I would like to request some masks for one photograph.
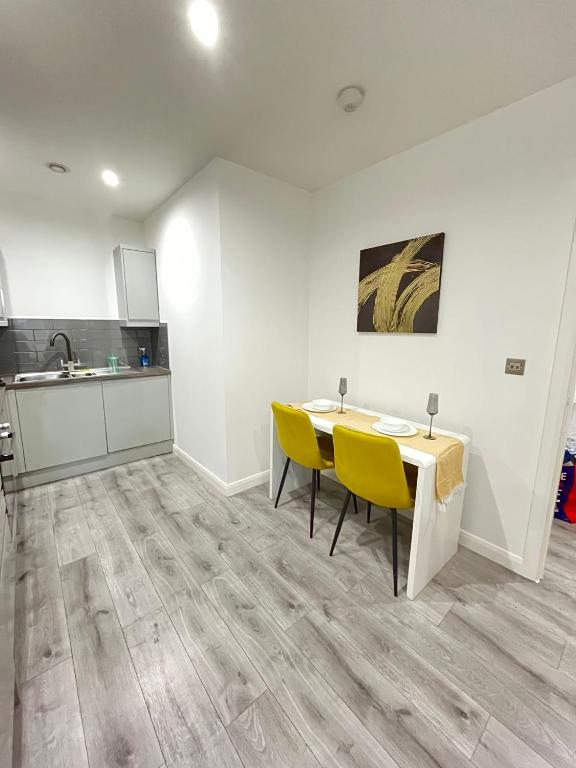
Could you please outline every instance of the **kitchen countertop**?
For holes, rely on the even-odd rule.
[[[74,384],[81,384],[90,382],[116,380],[120,379],[141,378],[170,375],[170,369],[156,366],[151,366],[147,367],[142,367],[125,369],[121,369],[115,374],[110,373],[99,375],[38,381],[25,381],[17,383],[14,381],[15,375],[5,375],[1,376],[1,380],[6,384],[6,389],[12,389],[17,390],[24,389],[41,388]]]

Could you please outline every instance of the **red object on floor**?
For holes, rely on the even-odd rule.
[[[557,498],[554,516],[557,518],[570,523],[576,524],[576,501],[575,464],[576,458],[566,451],[564,457]]]

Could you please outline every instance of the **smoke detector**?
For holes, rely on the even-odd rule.
[[[337,96],[337,104],[346,112],[352,112],[356,111],[363,101],[365,96],[365,90],[360,86],[351,85],[341,89]]]

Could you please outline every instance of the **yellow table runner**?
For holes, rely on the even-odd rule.
[[[406,437],[396,436],[389,436],[396,442],[430,454],[435,458],[437,464],[436,471],[436,494],[438,499],[442,501],[448,498],[451,493],[463,483],[462,467],[463,463],[464,445],[458,439],[433,432],[437,440],[428,440],[424,438],[426,431],[420,430],[416,435]],[[341,414],[337,411],[312,414],[328,421],[372,435],[380,435],[371,426],[379,417],[344,408],[345,412]],[[291,403],[293,407],[303,410],[300,403]]]

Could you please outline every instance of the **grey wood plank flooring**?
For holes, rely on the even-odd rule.
[[[352,642],[355,647],[369,659],[375,668],[401,691],[411,703],[415,706],[462,749],[467,756],[471,756],[488,719],[489,713],[460,687],[444,675],[442,670],[418,653],[387,628],[387,622],[380,621],[362,610],[355,607],[351,598],[325,604],[323,614]]]
[[[101,566],[96,555],[66,565],[62,570],[62,579],[70,632],[80,705],[82,713],[88,757],[91,768],[109,768],[131,765],[146,768],[157,768],[164,761],[126,645]]]
[[[474,765],[478,768],[549,768],[551,764],[544,760],[494,718],[491,718],[481,738],[473,759]]]
[[[264,688],[262,681],[188,570],[145,507],[139,507],[132,491],[112,494],[120,516],[164,604],[168,608],[187,650],[208,690],[223,720],[226,724],[260,695]]]
[[[88,523],[108,584],[121,625],[126,626],[138,618],[160,607],[160,601],[147,572],[137,555],[133,545],[117,514],[116,509],[107,495],[103,485],[98,500],[83,503]]]
[[[385,749],[370,733],[359,719],[329,687],[318,672],[264,609],[255,601],[238,576],[232,571],[228,571],[202,586],[221,613],[226,617],[251,659],[279,703],[322,765],[337,768],[347,768],[353,766],[391,768],[398,765]]]
[[[514,683],[511,679],[495,673],[490,667],[479,660],[472,651],[413,611],[395,613],[392,609],[388,614],[388,622],[381,625],[432,663],[449,679],[473,697],[501,722],[545,759],[555,765],[565,768],[576,765],[576,741],[573,724],[556,714],[523,688]]]
[[[574,640],[568,639],[566,645],[560,667],[561,671],[576,680],[576,641]]]
[[[204,536],[199,534],[192,524],[191,517],[188,513],[190,507],[185,505],[178,499],[178,495],[174,496],[163,487],[150,489],[138,495],[139,499],[144,502],[158,524],[167,536],[192,575],[200,584],[227,569],[227,564]]]
[[[1,512],[3,518],[0,522],[0,765],[9,764],[10,758],[13,753],[14,731],[14,695],[16,678],[14,656],[15,588],[15,557],[14,544],[9,530],[7,517]]]
[[[288,634],[335,690],[379,741],[384,744],[391,755],[402,768],[434,768],[439,765],[448,765],[461,768],[469,768],[470,762],[451,739],[440,734],[434,724],[421,714],[403,694],[382,675],[377,672],[365,656],[357,652],[356,648],[325,619],[315,612],[306,616],[288,630]]]
[[[229,725],[228,731],[244,764],[253,768],[318,768],[320,765],[292,723],[286,716],[274,697],[268,690]]]
[[[209,537],[226,562],[240,575],[253,593],[270,612],[284,630],[311,609],[310,604],[255,551],[224,524],[214,510],[208,505],[194,507],[191,512],[194,525],[205,535]]]
[[[111,499],[121,520],[148,575],[160,598],[166,603],[171,595],[188,588],[193,589],[196,585],[193,576],[187,569],[147,508],[137,501],[132,491],[111,494]]]
[[[164,608],[134,622],[126,631],[126,638],[166,762],[171,766],[206,768],[217,765],[223,768],[242,768],[242,764],[231,742],[229,737],[196,673]]]
[[[49,498],[45,488],[24,492],[18,517],[17,547],[15,569],[16,584],[15,595],[15,647],[16,675],[19,682],[29,680],[70,656],[70,646],[53,531]]]
[[[76,483],[73,478],[46,486],[50,502],[55,541],[59,565],[61,566],[95,553],[93,540],[89,530]]]
[[[495,596],[497,600],[509,606],[516,611],[524,614],[537,623],[546,623],[552,628],[576,637],[576,591],[572,590],[564,583],[557,583],[545,578],[538,584],[531,582],[521,582],[508,584],[501,586]]]
[[[439,625],[442,629],[473,651],[493,669],[497,668],[565,718],[576,724],[576,680],[556,668],[556,653],[552,664],[547,663],[513,632],[499,631],[498,621],[490,625],[490,608],[484,604],[482,612],[466,610],[461,606],[455,606]],[[534,636],[530,633],[526,635],[530,639]]]
[[[180,591],[166,601],[166,608],[187,651],[223,722],[227,725],[264,692],[266,686],[240,644],[231,633],[229,628],[198,584],[197,587]]]
[[[95,553],[94,543],[87,524],[82,506],[62,508],[55,508],[53,512],[53,518],[55,541],[59,565],[61,566]]]
[[[172,478],[175,474],[180,480],[178,487],[181,494],[194,504],[201,500],[212,504],[224,521],[255,549],[259,551],[270,544],[277,542],[284,532],[280,527],[278,516],[272,517],[269,509],[266,515],[254,515],[251,505],[240,496],[227,498],[217,493],[210,484],[201,479],[180,461],[170,456],[164,456],[161,460],[163,464],[169,468]],[[163,479],[164,487],[168,479],[166,473],[160,475]]]
[[[22,723],[20,745],[20,761],[22,768],[52,768],[56,766],[74,766],[74,768],[88,768],[88,762],[73,665],[72,660],[68,659],[49,669],[23,685],[20,689],[21,711],[19,715]]]
[[[17,522],[17,548],[18,554],[23,555],[44,548],[51,549],[54,537],[53,533],[51,511],[48,493],[45,487],[41,487],[18,492],[18,506],[19,512]]]
[[[545,577],[539,585],[528,581],[467,550],[461,550],[414,602],[404,596],[411,527],[409,520],[400,520],[401,596],[392,595],[389,513],[377,509],[368,527],[362,501],[359,515],[348,514],[334,557],[328,553],[344,492],[325,477],[318,497],[314,540],[308,538],[309,491],[274,508],[265,485],[226,499],[175,455],[165,455],[19,493],[16,568],[17,665],[21,699],[14,730],[19,766],[86,766],[121,766],[225,768],[371,768],[565,768],[576,765],[576,526],[554,526]]]

